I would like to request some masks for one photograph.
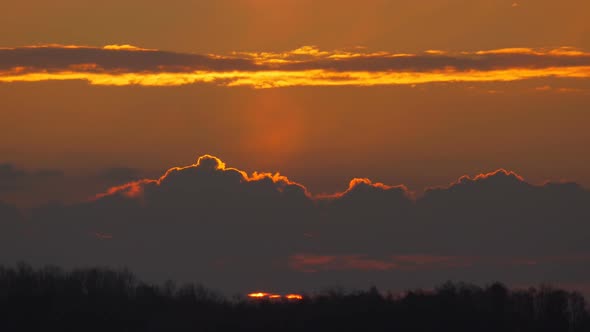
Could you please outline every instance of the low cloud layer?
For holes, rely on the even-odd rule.
[[[207,83],[226,86],[249,86],[257,88],[266,88],[296,86],[325,86],[348,85],[358,86],[415,84],[439,82],[491,82],[554,77],[587,79],[590,75],[590,53],[567,47],[548,49],[515,48],[455,53],[436,50],[430,50],[420,54],[399,54],[388,52],[367,52],[362,49],[324,51],[312,46],[305,46],[295,50],[281,53],[265,52],[234,52],[230,54],[190,54],[140,48],[128,45],[108,45],[102,48],[81,46],[47,45],[0,49],[0,82],[8,82],[58,80],[84,80],[97,85],[125,85],[170,86],[200,83]]]
[[[367,179],[353,179],[346,191],[317,197],[304,186],[279,174],[246,172],[228,166],[214,156],[201,156],[194,165],[172,168],[158,179],[142,179],[117,186],[83,203],[68,205],[52,204],[22,212],[6,204],[0,205],[1,231],[5,248],[1,253],[3,263],[23,259],[38,264],[51,263],[69,266],[106,265],[129,267],[147,278],[162,279],[196,280],[229,291],[245,291],[256,288],[284,290],[297,290],[339,285],[363,287],[373,283],[385,288],[425,287],[450,278],[481,282],[497,279],[518,285],[548,281],[572,284],[584,283],[590,276],[590,247],[587,235],[590,231],[590,192],[573,183],[549,183],[538,185],[527,183],[519,174],[503,170],[472,176],[463,176],[448,186],[429,189],[417,196],[405,187],[374,183]]]
[[[0,163],[0,193],[21,190],[27,187],[40,182],[46,182],[47,180],[56,179],[58,180],[64,176],[63,171],[52,169],[42,169],[33,171],[22,169],[11,163]]]

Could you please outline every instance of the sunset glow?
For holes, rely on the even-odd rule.
[[[247,86],[255,88],[274,88],[300,86],[360,86],[405,85],[451,82],[505,82],[552,77],[586,79],[590,77],[590,54],[576,49],[566,47],[551,49],[511,48],[471,52],[437,52],[427,51],[421,54],[399,54],[386,52],[332,51],[323,51],[313,46],[304,46],[292,51],[280,53],[266,52],[235,52],[229,56],[214,54],[203,55],[189,54],[182,55],[128,45],[108,45],[101,48],[78,46],[45,45],[13,49],[0,49],[0,69],[0,82],[30,82],[60,80],[82,80],[94,85],[124,86],[128,85],[151,86],[175,86],[193,84],[213,84],[223,86]],[[40,61],[10,65],[10,60],[3,64],[2,52],[9,57],[12,52],[35,55]],[[64,66],[62,60],[53,58],[58,50],[81,53],[87,59],[82,63],[71,63]],[[121,57],[121,64],[112,63],[111,56]],[[152,60],[154,55],[168,59],[159,62]],[[137,63],[129,63],[129,58],[136,58]],[[178,64],[170,63],[179,57]],[[187,57],[195,60],[186,62]]]
[[[299,301],[299,300],[303,300],[303,296],[298,294],[288,294],[284,295],[276,294],[261,292],[254,292],[256,293],[251,293],[247,294],[248,297],[252,299],[258,300],[262,300],[266,299],[271,300],[282,300],[280,299]]]
[[[3,0],[0,18],[0,122],[0,280],[7,265],[26,261],[43,275],[46,263],[91,281],[95,267],[120,268],[136,273],[138,291],[124,298],[151,301],[153,311],[165,313],[160,326],[121,325],[123,329],[178,327],[164,322],[176,301],[188,309],[173,311],[207,330],[220,315],[198,318],[202,298],[253,309],[251,315],[239,315],[251,323],[223,325],[255,330],[260,317],[281,323],[264,325],[270,329],[307,327],[284,323],[282,312],[297,311],[342,291],[361,302],[376,300],[374,295],[414,289],[434,289],[446,280],[486,285],[495,282],[528,287],[547,281],[560,285],[590,284],[590,0],[518,0],[185,0],[149,1]],[[496,286],[479,298],[484,302],[496,298]],[[46,320],[24,320],[37,330]],[[93,288],[84,281],[85,296],[94,297]],[[528,302],[535,304],[543,292],[533,292]],[[59,315],[65,317],[90,321],[79,315]],[[275,309],[277,315],[261,315]],[[160,316],[148,321],[160,324]]]
[[[346,72],[338,72],[323,70],[285,71],[269,71],[247,72],[240,71],[226,72],[208,72],[200,71],[181,73],[94,73],[71,71],[55,72],[51,73],[43,72],[32,72],[16,75],[9,73],[0,74],[0,82],[32,82],[58,80],[79,80],[88,81],[91,85],[124,86],[129,85],[152,86],[175,86],[199,83],[210,83],[229,87],[236,86],[248,86],[261,89],[300,86],[367,86],[390,85],[405,85],[450,82],[502,82],[551,77],[562,78],[590,78],[590,65],[579,67],[553,67],[538,69],[517,68],[504,70],[482,71],[457,71],[452,69],[430,72],[368,72],[364,71]]]

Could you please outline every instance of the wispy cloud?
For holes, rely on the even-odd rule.
[[[441,82],[481,82],[510,81],[549,77],[590,78],[590,53],[567,47],[546,49],[510,48],[469,52],[449,52],[438,50],[429,50],[419,54],[412,54],[385,52],[369,52],[361,48],[343,50],[325,51],[313,46],[305,46],[288,52],[235,52],[228,54],[188,54],[141,48],[130,45],[108,45],[101,48],[70,45],[43,45],[0,49],[0,82],[30,82],[52,80],[84,80],[96,85],[114,85],[171,86],[204,83],[226,86],[250,86],[256,88],[267,88],[297,86],[339,86],[344,85],[361,86],[415,84]]]
[[[568,265],[585,264],[590,261],[590,256],[586,254],[579,254],[556,256],[486,256],[418,254],[391,255],[379,258],[372,258],[362,254],[333,255],[303,254],[299,253],[289,256],[289,268],[295,271],[310,273],[329,271],[357,270],[364,271],[386,271],[390,270],[405,271],[425,271],[479,267],[527,267],[543,265]]]

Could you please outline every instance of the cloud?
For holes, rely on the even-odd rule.
[[[22,217],[20,213],[16,207],[14,206],[0,201],[0,221],[2,221],[2,230],[6,230],[5,226],[8,224],[13,224],[13,226],[15,222],[20,221]],[[1,233],[5,233],[7,232],[3,232]]]
[[[17,183],[23,178],[25,177],[26,173],[22,170],[16,168],[11,164],[5,163],[0,165],[0,191],[13,190],[17,189],[19,187]]]
[[[170,86],[201,83],[207,83],[228,86],[249,86],[257,88],[266,88],[296,86],[324,86],[347,85],[359,86],[413,84],[440,82],[482,82],[507,81],[551,77],[590,78],[590,53],[568,47],[550,49],[510,48],[469,52],[427,51],[421,54],[402,54],[387,52],[365,52],[361,49],[324,51],[312,46],[306,46],[287,52],[234,52],[228,55],[218,54],[200,55],[139,48],[131,45],[108,45],[102,48],[83,46],[43,45],[0,49],[0,82],[60,80],[84,80],[97,85],[118,85]]]
[[[447,186],[431,188],[416,196],[401,185],[392,186],[361,178],[352,180],[346,190],[329,195],[313,195],[303,185],[277,173],[248,173],[229,166],[214,156],[204,155],[191,165],[171,168],[158,178],[140,179],[113,187],[85,202],[67,205],[49,205],[27,211],[27,218],[11,225],[15,240],[3,253],[10,260],[24,259],[36,263],[53,263],[67,266],[96,265],[127,266],[150,279],[198,280],[215,287],[231,290],[242,290],[263,287],[282,289],[343,285],[362,285],[369,280],[382,283],[384,287],[406,287],[428,286],[450,278],[485,282],[494,279],[517,283],[551,280],[574,283],[590,277],[588,234],[590,230],[590,193],[574,183],[530,184],[517,173],[502,169],[473,176],[462,176]]]
[[[383,271],[393,269],[397,267],[396,263],[383,260],[368,258],[362,255],[334,256],[324,256],[304,254],[296,254],[290,257],[289,265],[293,270],[304,272],[316,272],[319,270],[347,270],[376,271]]]
[[[574,252],[588,249],[582,236],[576,230],[586,230],[589,226],[590,211],[588,204],[590,197],[589,192],[574,183],[549,183],[538,185],[528,183],[518,174],[504,170],[499,170],[473,177],[463,176],[447,187],[429,189],[417,203],[418,219],[422,220],[430,231],[427,236],[433,243],[432,249],[459,252],[468,248],[475,248],[482,253],[503,253],[518,252],[532,254],[558,252]],[[446,234],[448,241],[443,242],[439,240],[440,234]],[[464,234],[470,235],[463,239]]]
[[[97,73],[104,72],[115,74],[146,71],[151,72],[181,72],[186,70],[195,71],[218,71],[251,70],[257,68],[252,62],[244,59],[220,58],[205,55],[187,54],[139,48],[131,45],[108,45],[102,48],[79,46],[44,45],[36,46],[0,49],[0,70],[14,70],[27,72],[31,70],[35,72],[41,71],[52,72],[68,70],[83,72],[93,72]]]
[[[97,198],[103,198],[115,195],[122,195],[128,197],[136,197],[140,196],[145,200],[156,203],[167,199],[169,204],[198,204],[202,203],[192,201],[195,196],[205,195],[201,199],[231,199],[236,198],[241,201],[235,204],[248,204],[267,203],[263,201],[249,202],[252,198],[276,199],[294,197],[306,199],[309,194],[304,186],[276,173],[254,173],[250,175],[243,171],[233,168],[229,168],[218,158],[208,155],[200,156],[194,165],[169,169],[163,176],[156,180],[145,179],[129,183],[122,186],[111,188],[107,193],[99,194]],[[184,202],[184,198],[179,195],[191,198],[191,202]]]
[[[20,211],[13,205],[0,201],[0,242],[3,246],[3,250],[0,250],[0,258],[2,262],[17,262],[19,255],[23,255],[24,253],[21,249],[20,243],[26,242],[26,228],[23,222],[23,217]]]
[[[463,256],[447,256],[423,254],[415,254],[393,255],[383,258],[372,258],[365,255],[326,255],[304,254],[296,254],[289,257],[289,265],[293,270],[301,272],[312,273],[320,271],[339,271],[343,270],[380,271],[396,270],[401,271],[413,271],[420,270],[422,271],[469,267],[476,261],[483,261],[486,259]]]
[[[32,171],[25,170],[17,167],[13,164],[9,163],[2,163],[0,166],[0,193],[20,190],[28,186],[41,182],[54,179],[60,179],[65,175],[61,170],[48,169],[43,169]]]
[[[524,267],[555,264],[559,265],[578,264],[586,264],[590,262],[590,255],[554,256],[471,256],[467,255],[459,256],[450,256],[431,254],[401,254],[378,258],[372,258],[365,255],[321,255],[309,254],[296,254],[289,257],[289,267],[295,271],[307,273],[314,273],[324,271],[385,271],[394,270],[402,272],[430,272],[451,269],[470,269],[487,266],[495,268]]]
[[[329,199],[339,199],[343,200],[350,199],[354,199],[354,197],[359,197],[368,198],[366,195],[374,196],[384,194],[389,194],[399,196],[404,196],[411,197],[413,194],[404,185],[392,186],[387,185],[378,182],[374,183],[369,178],[355,178],[350,181],[348,188],[343,192],[319,196],[320,198]]]

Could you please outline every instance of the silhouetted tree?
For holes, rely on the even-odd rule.
[[[432,291],[414,290],[397,295],[392,294],[382,295],[376,287],[363,291],[346,291],[341,288],[330,289],[297,302],[281,301],[250,300],[239,297],[230,301],[218,293],[198,284],[189,284],[178,287],[172,280],[157,286],[141,282],[129,271],[103,268],[77,269],[69,272],[54,266],[35,269],[24,263],[19,263],[14,267],[0,266],[0,331],[253,331],[435,331],[532,332],[547,331],[590,332],[590,318],[584,297],[576,292],[570,292],[545,285],[539,287],[512,291],[500,283],[494,283],[482,288],[475,285],[447,281]]]

